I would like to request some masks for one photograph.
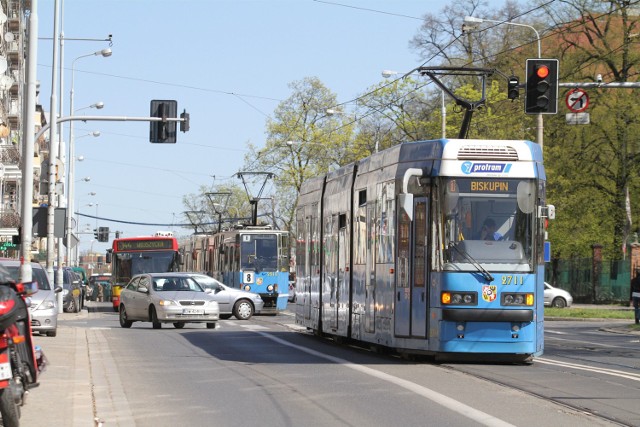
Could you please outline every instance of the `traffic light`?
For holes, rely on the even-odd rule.
[[[93,232],[94,230],[94,236],[97,241],[100,241],[100,235],[98,229],[94,229]]]
[[[557,59],[526,59],[526,87],[525,110],[525,114],[556,114],[558,101],[558,76],[559,68]]]
[[[519,79],[517,76],[513,75],[509,77],[508,82],[508,99],[513,100],[519,98]]]
[[[184,120],[180,122],[180,130],[181,132],[185,132],[189,131],[190,123],[189,124],[190,117],[186,110],[183,110],[183,113],[180,114],[180,118]]]
[[[167,121],[166,118],[177,118],[177,101],[173,100],[152,100],[150,104],[150,117],[162,118],[162,121],[150,121],[150,142],[155,143],[176,143],[176,135],[177,121]]]
[[[98,235],[97,240],[100,242],[108,242],[109,240],[109,228],[107,227],[99,227],[98,230]]]

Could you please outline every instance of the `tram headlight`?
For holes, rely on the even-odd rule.
[[[477,305],[477,292],[456,292],[446,291],[441,293],[441,305]]]
[[[501,301],[502,305],[509,306],[534,306],[534,295],[531,293],[503,293],[501,296]]]
[[[251,286],[249,285],[245,285],[244,288],[245,291],[249,291],[251,290]]]
[[[272,285],[268,285],[267,287],[267,291],[269,292],[273,292],[274,290],[274,286]]]

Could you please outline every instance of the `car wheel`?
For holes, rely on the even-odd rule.
[[[72,297],[69,301],[69,302],[65,311],[68,313],[71,313],[76,312],[76,308],[75,299],[73,298]]]
[[[173,324],[176,329],[180,329],[184,328],[185,324],[184,322],[174,322]]]
[[[55,330],[53,331],[48,331],[46,332],[46,336],[51,337],[55,337],[57,335],[57,331]]]
[[[156,307],[151,306],[150,311],[150,316],[152,324],[153,329],[161,329],[162,325],[158,320],[157,314],[155,308]]]
[[[207,330],[208,329],[215,329],[216,327],[216,323],[214,322],[209,322],[211,323],[206,323]]]
[[[225,320],[231,318],[232,314],[221,314],[220,313],[219,318]]]
[[[251,318],[254,310],[252,305],[249,301],[245,300],[240,300],[235,303],[233,310],[233,313],[236,318],[240,320],[247,320]]]
[[[564,298],[560,297],[556,297],[552,302],[552,307],[557,308],[565,308],[567,305],[566,301]]]
[[[125,328],[129,328],[131,327],[133,322],[129,320],[128,319],[125,307],[121,304],[119,311],[119,320],[121,327]]]

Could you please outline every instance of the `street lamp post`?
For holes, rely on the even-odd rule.
[[[71,258],[72,250],[72,241],[73,221],[74,211],[73,213],[74,205],[74,175],[76,158],[70,141],[69,148],[69,174],[68,181],[67,202],[67,206],[66,241],[66,257],[68,265],[70,266],[74,265]],[[77,139],[88,136],[99,137],[101,133],[98,131],[94,131],[79,137]],[[81,161],[83,158],[81,157],[77,160]],[[103,107],[94,107],[98,109]]]
[[[67,234],[66,239],[66,253],[68,262],[70,261],[73,206],[74,189],[73,185],[74,181],[74,149],[73,122],[71,121],[69,125],[69,173],[67,195],[67,207],[66,230]],[[73,117],[74,109],[74,94],[75,72],[75,65],[77,61],[85,57],[96,56],[108,57],[112,55],[112,51],[109,47],[98,51],[77,57],[72,61],[71,70],[71,80],[69,106],[69,115]],[[101,102],[91,105],[98,109],[105,105]],[[59,267],[59,274],[61,279],[62,272],[60,264]],[[59,302],[61,306],[61,297],[59,293]]]
[[[539,33],[534,27],[530,25],[512,22],[487,19],[470,16],[465,16],[464,21],[463,30],[467,28],[473,28],[484,22],[495,23],[499,25],[501,24],[524,27],[528,28],[534,31],[537,42],[537,57],[541,59],[541,42]],[[541,149],[543,148],[543,135],[544,123],[542,113],[537,113],[537,141]]]

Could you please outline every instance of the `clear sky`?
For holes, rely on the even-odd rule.
[[[80,218],[80,231],[88,226],[92,233],[81,235],[80,250],[105,250],[109,244],[92,242],[95,225],[121,231],[124,236],[150,235],[159,230],[170,230],[181,236],[192,231],[172,224],[185,224],[183,195],[199,192],[199,187],[232,179],[240,183],[234,174],[241,171],[248,141],[260,148],[265,142],[265,123],[280,101],[290,97],[289,83],[315,75],[345,103],[380,81],[383,68],[406,72],[421,64],[417,53],[409,49],[409,42],[418,30],[425,12],[438,13],[447,0],[340,0],[336,1],[288,0],[59,0],[64,8],[61,18],[65,42],[64,49],[63,116],[69,115],[72,60],[110,46],[108,42],[70,39],[113,39],[112,57],[88,56],[75,61],[74,106],[78,114],[137,117],[148,116],[150,99],[177,99],[180,113],[185,108],[191,117],[190,132],[178,134],[177,144],[150,144],[148,122],[75,122],[76,155],[85,159],[76,163],[75,210],[101,219]],[[46,112],[50,110],[52,73],[53,0],[38,1],[39,34],[37,75],[41,85],[39,100]],[[81,109],[99,101],[105,102],[103,110]],[[97,130],[102,134],[96,138],[86,135]],[[64,124],[64,139],[68,139],[68,124]],[[148,226],[128,223],[163,224]]]

